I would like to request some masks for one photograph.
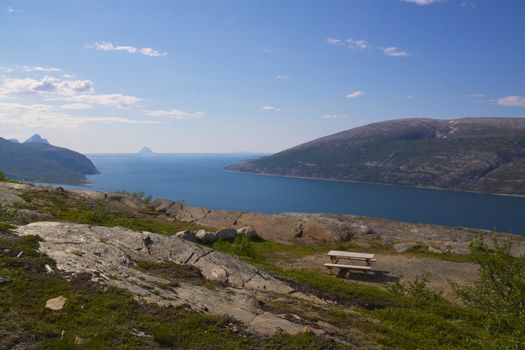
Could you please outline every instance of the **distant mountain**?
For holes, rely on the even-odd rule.
[[[153,150],[148,147],[144,147],[137,153],[140,154],[146,155],[149,154],[154,154]]]
[[[45,144],[49,144],[48,140],[43,138],[38,134],[36,134],[32,136],[23,143],[27,144],[34,143]]]
[[[95,174],[99,172],[88,158],[81,154],[65,148],[62,148],[51,145],[44,139],[37,135],[35,135],[27,141],[21,144],[0,138],[0,170],[12,179],[39,182],[63,184],[81,184],[85,182],[85,175]],[[27,142],[32,139],[33,141]]]
[[[388,120],[348,130],[309,142],[266,157],[227,167],[228,170],[285,176],[343,180],[389,184],[431,187],[444,189],[476,191],[495,193],[525,195],[525,118],[466,118],[454,120],[418,119]]]
[[[20,141],[18,139],[12,138],[8,140],[15,143],[20,143]]]

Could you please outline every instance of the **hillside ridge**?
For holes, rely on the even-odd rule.
[[[525,118],[493,118],[485,117],[444,120],[422,118],[400,119],[374,123],[340,132],[307,142],[272,155],[227,167],[228,170],[263,174],[401,185],[504,194],[525,195]]]

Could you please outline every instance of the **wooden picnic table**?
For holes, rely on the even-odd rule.
[[[372,265],[376,260],[374,254],[352,252],[331,250],[327,254],[330,258],[330,263],[326,263],[323,265],[330,269],[330,272],[332,272],[332,268],[337,268],[353,270],[363,271],[367,272],[372,270]],[[345,264],[339,260],[349,260],[349,262],[357,261],[366,263],[365,265]]]

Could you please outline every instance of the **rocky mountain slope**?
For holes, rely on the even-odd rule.
[[[9,177],[13,179],[27,181],[51,183],[72,184],[81,184],[86,180],[85,175],[89,175],[98,173],[97,169],[89,159],[83,155],[68,149],[50,145],[47,140],[43,139],[38,135],[35,135],[23,143],[17,143],[1,138],[0,139],[0,171],[4,173]]]
[[[352,129],[318,139],[266,157],[227,167],[230,170],[265,174],[403,185],[431,187],[444,189],[525,195],[525,118],[464,118],[455,120],[413,119],[394,120],[376,123]]]

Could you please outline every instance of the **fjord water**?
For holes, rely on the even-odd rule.
[[[99,171],[99,175],[89,176],[90,188],[108,191],[142,191],[153,196],[175,200],[183,200],[190,205],[219,209],[252,211],[264,213],[297,212],[349,214],[378,217],[402,221],[450,226],[463,226],[518,233],[525,232],[525,197],[502,196],[486,194],[447,191],[372,184],[302,179],[237,173],[225,171],[223,167],[257,157],[249,154],[212,155],[208,154],[181,154],[148,156],[122,155],[88,155]]]

